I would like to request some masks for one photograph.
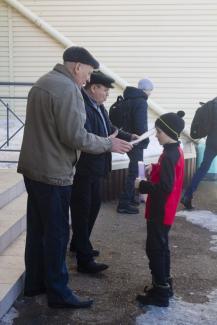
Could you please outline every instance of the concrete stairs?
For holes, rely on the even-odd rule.
[[[15,169],[9,168],[11,169],[0,169],[0,319],[7,312],[23,289],[24,267],[24,255],[25,239],[26,217],[26,200],[27,196],[25,190],[22,175],[17,174]]]

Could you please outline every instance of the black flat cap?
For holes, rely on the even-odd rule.
[[[115,82],[116,81],[100,71],[94,71],[91,75],[89,84],[100,84],[108,88],[113,88],[115,87],[111,84]]]
[[[66,61],[73,62],[78,62],[92,66],[94,69],[98,69],[99,67],[99,63],[86,49],[82,47],[73,46],[71,47],[66,49],[63,54],[63,61],[66,62]]]

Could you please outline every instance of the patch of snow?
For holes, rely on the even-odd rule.
[[[0,325],[11,325],[13,324],[13,320],[16,318],[18,318],[19,314],[15,308],[13,306],[4,317],[3,315],[3,317],[0,321]]]
[[[208,295],[209,302],[202,304],[196,304],[185,302],[180,299],[172,299],[168,308],[155,307],[153,306],[147,307],[148,311],[144,314],[138,317],[137,316],[136,325],[212,325],[217,324],[217,289]]]

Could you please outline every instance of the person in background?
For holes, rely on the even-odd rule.
[[[72,188],[71,205],[71,215],[73,235],[70,246],[70,250],[76,252],[77,264],[77,268],[78,272],[89,273],[98,273],[108,268],[108,265],[95,262],[94,257],[99,256],[99,251],[94,250],[90,240],[90,236],[96,220],[101,204],[101,178],[106,177],[111,170],[111,153],[107,152],[96,155],[90,153],[82,152],[79,160],[76,166],[76,171]],[[82,94],[84,99],[86,112],[86,120],[85,127],[87,131],[103,137],[112,137],[116,132],[118,137],[128,141],[135,138],[135,136],[116,129],[111,123],[109,119],[108,114],[103,104],[108,97],[110,88],[113,88],[113,84],[114,80],[100,71],[96,71],[91,74],[90,82],[88,82],[82,90]]]
[[[126,109],[130,110],[130,116],[128,128],[125,131],[135,134],[141,135],[148,130],[147,112],[148,108],[147,100],[151,93],[154,87],[153,83],[148,79],[143,79],[138,82],[138,88],[134,87],[126,87],[126,88],[123,94],[124,99],[127,100],[127,105]],[[123,191],[120,196],[117,208],[117,212],[120,213],[135,214],[139,213],[139,209],[137,207],[139,204],[139,199],[135,195],[135,191],[134,184],[135,180],[138,175],[138,161],[143,161],[143,149],[147,148],[150,139],[145,139],[134,147],[128,154],[129,162],[128,173]]]
[[[40,78],[33,86],[28,95],[26,118],[24,133],[17,171],[23,175],[28,195],[27,208],[27,229],[25,253],[25,272],[24,295],[32,297],[43,293],[47,295],[48,306],[54,308],[83,308],[91,306],[93,299],[80,299],[68,286],[68,275],[65,258],[69,236],[69,208],[71,196],[71,187],[74,175],[74,168],[79,156],[79,150],[97,154],[113,151],[123,153],[131,150],[131,145],[123,140],[115,138],[101,137],[87,132],[84,126],[86,117],[84,103],[80,88],[88,81],[93,70],[99,67],[99,63],[85,48],[73,46],[65,50],[63,54],[63,64],[58,64],[49,72]]]
[[[207,131],[207,135],[204,152],[203,159],[199,167],[196,171],[190,183],[186,189],[182,197],[181,202],[188,211],[194,209],[192,202],[194,193],[197,189],[201,181],[205,176],[209,170],[210,167],[214,159],[217,155],[217,98],[212,99],[214,100],[209,101],[206,105],[205,111],[206,116],[201,115],[199,118],[199,124],[203,125],[205,123]],[[200,103],[203,104],[205,103]]]
[[[145,295],[137,295],[137,300],[143,305],[154,305],[166,308],[169,304],[169,298],[173,296],[172,280],[170,273],[170,259],[169,240],[168,235],[175,218],[176,210],[181,196],[183,183],[184,169],[184,156],[178,140],[181,132],[184,128],[184,121],[182,118],[185,114],[182,110],[177,113],[167,113],[160,116],[155,122],[156,132],[156,136],[159,142],[163,147],[163,151],[157,164],[152,164],[147,167],[147,181],[137,179],[134,186],[138,188],[140,193],[144,194],[148,194],[146,206],[145,216],[147,220],[147,229],[146,252],[149,262],[149,266],[152,277],[152,286],[149,290],[145,288]]]

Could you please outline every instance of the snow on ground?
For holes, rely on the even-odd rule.
[[[13,324],[13,320],[19,316],[19,314],[15,308],[13,306],[5,316],[3,316],[3,317],[0,321],[0,325],[11,325]]]
[[[217,324],[217,290],[214,290],[208,297],[210,301],[208,303],[200,304],[196,304],[188,303],[178,299],[172,299],[169,308],[164,308],[156,307],[152,306],[148,307],[148,311],[143,315],[139,316],[136,321],[136,325],[213,325]]]
[[[184,211],[179,211],[176,215],[181,217],[185,217],[187,221],[200,226],[207,229],[211,232],[217,233],[217,215],[209,211],[197,210],[190,211],[182,210]],[[211,251],[217,252],[217,234],[212,234],[211,236],[211,240],[210,242],[212,246],[210,248]],[[217,320],[216,323],[217,325]]]
[[[185,302],[180,299],[176,298],[171,300],[170,306],[167,308],[163,308],[151,306],[147,307],[148,311],[144,314],[138,317],[137,316],[136,325],[213,325],[217,324],[217,288],[208,295],[209,302],[202,304],[196,304]],[[178,212],[177,216],[181,217],[185,217],[187,221],[205,228],[212,232],[217,232],[217,215],[209,211],[198,210],[190,211],[183,210]],[[217,252],[217,234],[212,234],[210,242],[212,246],[211,246],[210,250]]]

